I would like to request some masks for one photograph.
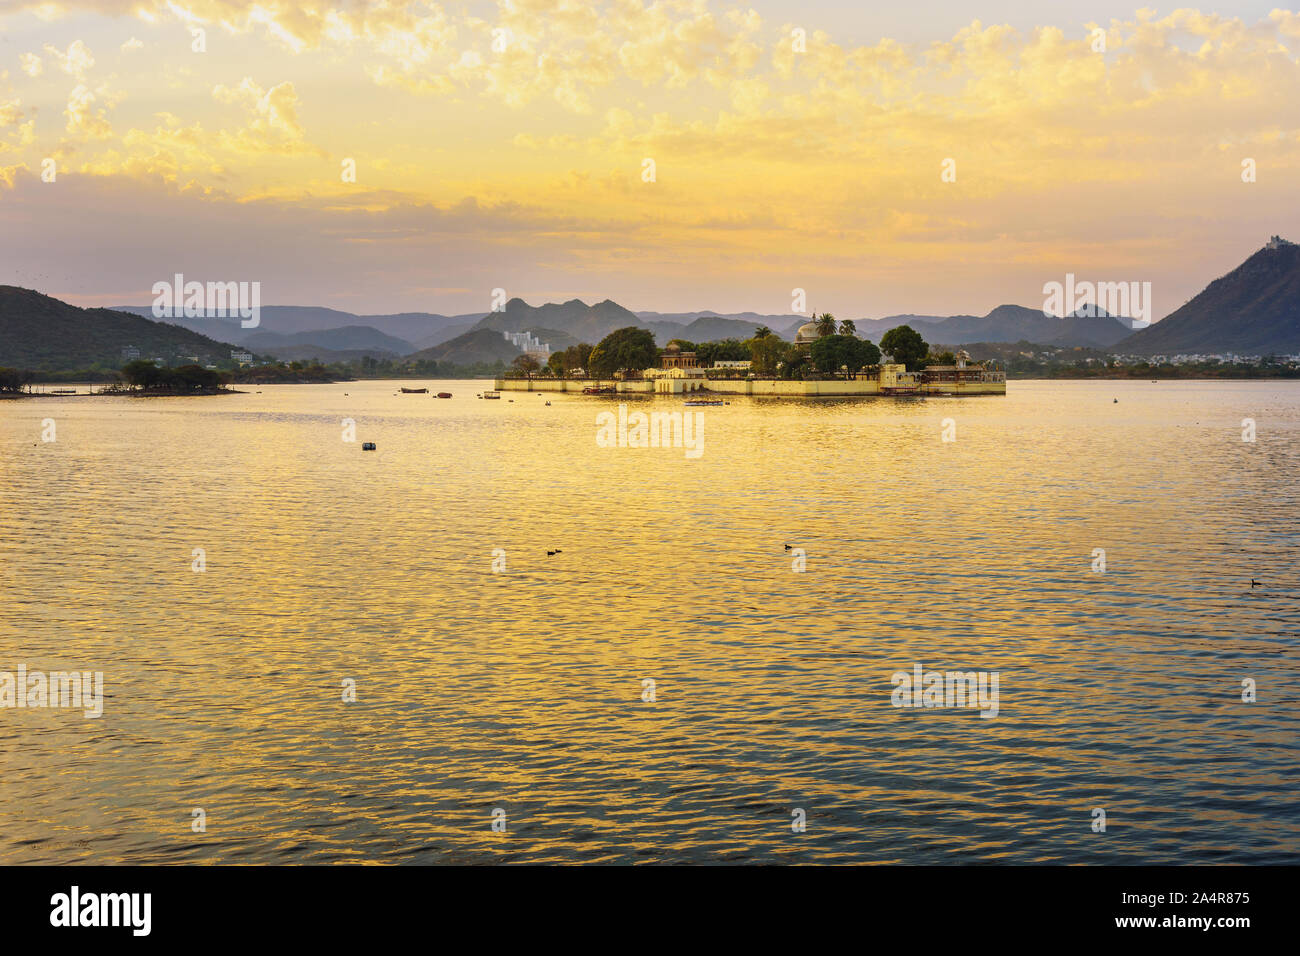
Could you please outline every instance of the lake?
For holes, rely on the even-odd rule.
[[[1300,561],[1300,382],[1009,382],[1006,397],[817,401],[729,398],[727,406],[683,409],[680,398],[507,394],[498,402],[475,398],[490,381],[241,387],[245,394],[195,398],[50,398],[0,402],[0,670],[103,672],[102,717],[67,708],[0,708],[0,863],[469,863],[518,862],[1295,863],[1300,849]],[[704,439],[698,459],[677,448],[600,447],[596,416],[627,408],[699,413]],[[894,707],[894,673],[917,669],[998,674],[997,716],[966,707]],[[398,384],[450,391],[453,399],[397,394]]]

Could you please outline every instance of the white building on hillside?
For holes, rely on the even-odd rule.
[[[540,362],[544,363],[548,360],[551,353],[548,343],[543,343],[529,332],[515,332],[503,331],[503,337],[513,345]]]

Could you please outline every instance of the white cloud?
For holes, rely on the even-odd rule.
[[[70,44],[66,52],[62,52],[55,47],[47,44],[44,49],[53,59],[60,69],[80,80],[84,80],[86,71],[96,63],[89,47],[79,39]]]

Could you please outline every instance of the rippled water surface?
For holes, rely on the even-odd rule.
[[[428,383],[455,396],[397,395],[394,382],[358,382],[189,399],[55,398],[0,402],[0,670],[102,670],[106,687],[101,719],[62,709],[0,709],[0,862],[495,862],[499,861],[1277,863],[1300,857],[1298,651],[1300,628],[1300,382],[1010,382],[1006,398],[835,401],[745,400],[703,409],[704,453],[597,447],[595,416],[619,400],[521,394],[494,403],[474,398],[487,383]],[[892,673],[914,667],[999,672],[1000,713],[892,707]],[[626,398],[632,409],[679,409],[667,398]],[[797,574],[785,545],[806,550],[806,572]],[[1107,832],[1092,833],[1093,808],[1106,810]],[[1256,420],[1258,441],[1242,442],[1244,417]],[[956,442],[940,441],[942,419],[954,419]],[[206,811],[207,833],[192,832],[193,809]],[[1257,682],[1258,701],[1242,702],[1244,678]],[[492,832],[493,809],[506,811],[506,833]],[[806,812],[807,832],[791,832],[794,810]],[[41,441],[44,418],[54,419],[57,441]],[[342,441],[346,418],[355,419],[357,443]],[[342,701],[344,680],[356,681],[356,703]],[[642,702],[644,679],[655,680],[655,702]]]

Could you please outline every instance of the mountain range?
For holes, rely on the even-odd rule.
[[[594,344],[614,329],[631,326],[649,329],[661,345],[674,338],[695,342],[748,338],[763,325],[789,341],[808,317],[786,314],[694,312],[634,312],[608,299],[589,305],[579,299],[533,306],[516,297],[500,311],[454,315],[423,313],[363,315],[322,307],[264,306],[259,327],[243,329],[237,317],[183,318],[166,323],[153,320],[150,306],[121,306],[114,309],[80,309],[31,290],[0,285],[0,366],[58,370],[119,364],[124,346],[136,346],[144,357],[198,356],[215,361],[228,357],[231,345],[282,359],[354,360],[360,357],[426,359],[462,364],[509,361],[521,352],[502,333],[529,332],[554,351],[582,341]],[[1025,306],[1001,305],[984,315],[894,315],[877,319],[853,319],[858,335],[875,340],[897,325],[909,324],[931,343],[948,346],[982,343],[1028,342],[1053,347],[1082,347],[1136,355],[1191,353],[1300,354],[1300,246],[1276,238],[1159,323],[1134,332],[1127,319],[1106,314],[1055,317]]]

